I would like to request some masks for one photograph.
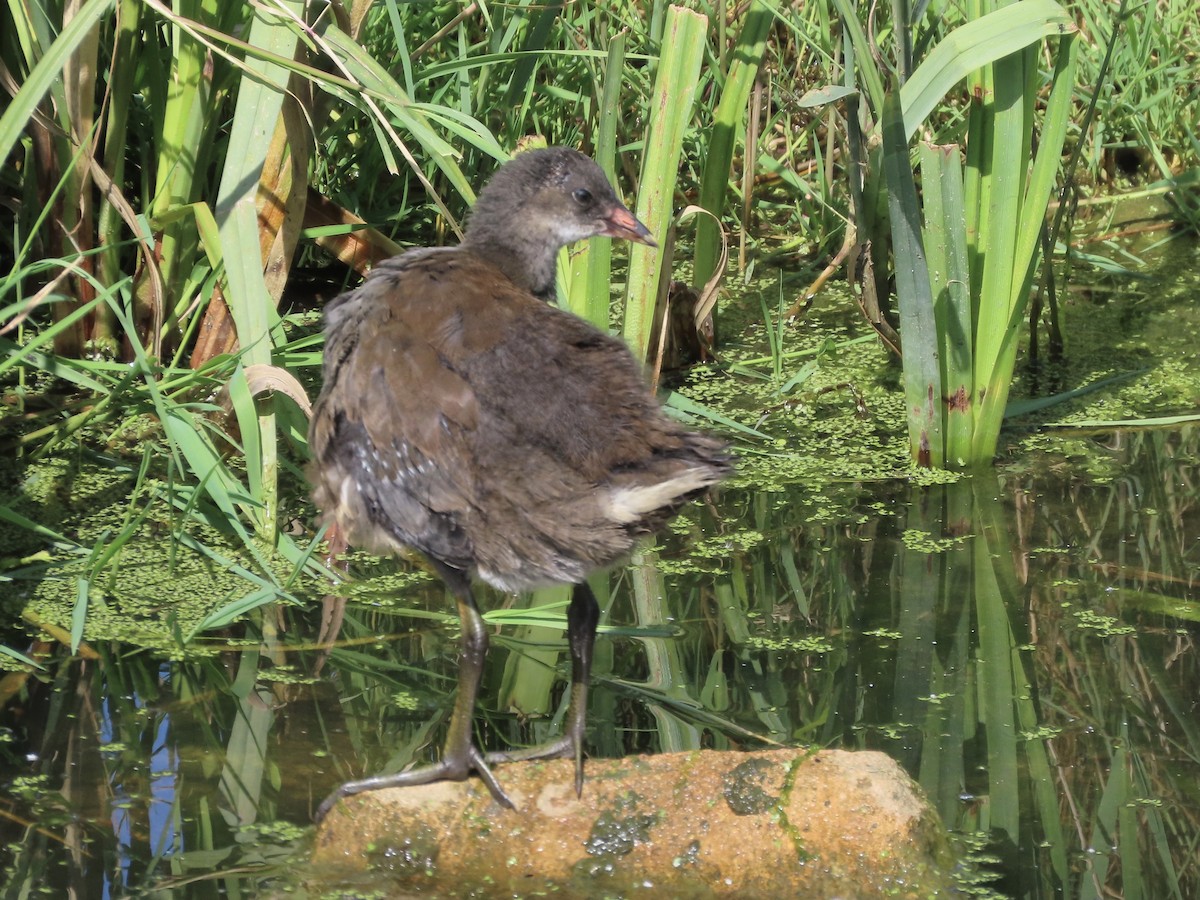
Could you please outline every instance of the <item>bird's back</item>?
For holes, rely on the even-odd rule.
[[[639,535],[658,528],[684,501],[731,473],[726,446],[720,440],[688,429],[666,416],[646,387],[639,365],[620,341],[519,289],[494,267],[464,249],[411,252],[381,265],[361,287],[337,299],[327,313],[326,384],[311,429],[315,499],[355,542],[382,552],[409,545],[449,566],[472,572],[504,590],[579,581],[589,572],[622,559]]]

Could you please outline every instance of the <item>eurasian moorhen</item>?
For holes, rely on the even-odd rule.
[[[730,474],[731,462],[725,442],[684,427],[663,413],[643,380],[642,369],[623,343],[553,305],[558,249],[596,234],[654,245],[646,228],[620,202],[597,164],[573,149],[553,148],[524,152],[499,169],[479,197],[459,248],[414,249],[380,264],[361,286],[336,298],[327,306],[323,388],[314,410],[309,437],[313,460],[310,471],[315,503],[350,542],[381,553],[412,547],[421,551],[455,596],[463,633],[457,696],[440,763],[343,785],[319,807],[318,819],[342,796],[379,788],[465,778],[475,770],[501,805],[513,807],[488,765],[509,760],[575,756],[577,793],[581,792],[587,686],[599,609],[584,577],[625,557],[640,537],[657,529],[687,500]],[[567,612],[573,683],[564,736],[547,746],[483,755],[472,739],[472,717],[489,638],[470,588],[473,577],[509,592],[568,582],[576,586]]]

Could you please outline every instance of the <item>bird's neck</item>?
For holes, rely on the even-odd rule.
[[[465,237],[462,246],[477,256],[484,259],[503,272],[519,287],[548,302],[557,301],[556,285],[558,244],[552,235],[538,233],[525,223],[505,223],[501,225],[485,222],[473,221]]]

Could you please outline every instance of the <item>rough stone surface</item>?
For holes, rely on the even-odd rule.
[[[380,891],[380,896],[512,896],[603,897],[608,896],[869,898],[946,896],[951,863],[940,822],[910,778],[884,753],[780,750],[749,753],[705,751],[589,761],[583,799],[574,797],[571,761],[504,765],[496,771],[519,809],[510,812],[496,804],[478,780],[379,791],[346,798],[330,813],[317,834],[313,863],[321,885]]]

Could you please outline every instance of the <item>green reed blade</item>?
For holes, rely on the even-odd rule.
[[[0,164],[5,163],[12,149],[23,133],[26,125],[44,96],[59,79],[63,69],[72,55],[92,33],[100,19],[107,15],[115,0],[87,0],[66,25],[33,68],[0,116]]]
[[[772,8],[763,3],[754,3],[743,19],[734,52],[734,58],[721,90],[721,96],[715,111],[706,153],[699,194],[700,205],[714,215],[716,220],[702,216],[697,223],[692,284],[698,291],[709,281],[720,258],[722,242],[720,220],[723,214],[736,142],[742,132],[742,125],[751,91],[754,85],[766,47],[766,39],[775,17]],[[749,166],[756,157],[755,148],[747,146],[744,153],[744,165]]]
[[[982,16],[955,29],[934,47],[901,89],[906,139],[910,138],[947,95],[972,72],[1050,37],[1073,34],[1076,29],[1071,15],[1053,0],[1023,0]]]
[[[241,77],[215,212],[228,286],[226,298],[246,364],[270,365],[273,343],[272,328],[277,322],[273,301],[264,279],[263,260],[255,199],[266,156],[282,109],[283,93],[290,75],[286,68],[253,57],[245,62],[249,71]],[[258,452],[246,457],[252,495],[260,502],[254,516],[256,531],[270,544],[274,544],[277,508],[277,437],[274,416],[268,404],[248,439],[244,431],[245,446]],[[297,34],[285,17],[256,10],[247,42],[283,59],[293,57],[298,41]],[[279,8],[298,16],[303,12],[303,3],[292,0]]]
[[[973,425],[972,315],[965,215],[963,203],[963,179],[959,148],[954,145],[937,147],[923,142],[920,146],[921,179],[924,189],[924,218],[923,237],[933,298],[939,348],[946,463],[955,466],[965,465],[970,453]]]
[[[611,264],[613,245],[609,240],[591,240],[572,258],[567,307],[602,330],[608,331],[611,300]],[[594,149],[595,158],[611,182],[616,184],[616,146],[625,59],[626,32],[620,32],[611,39],[603,72],[603,87],[598,113],[599,120]]]
[[[1052,82],[1032,174],[1026,162],[1032,134],[1034,90],[1026,88],[1027,99],[1020,126],[1015,110],[996,140],[1014,142],[1019,139],[1010,130],[1021,126],[1025,131],[1023,157],[1008,170],[1002,154],[993,163],[1004,176],[1004,181],[994,181],[993,189],[1014,192],[1017,200],[999,205],[993,200],[993,209],[1012,210],[1012,228],[994,229],[981,238],[984,255],[1007,263],[1007,272],[997,265],[995,283],[985,273],[976,328],[976,387],[983,392],[975,411],[975,435],[972,455],[979,463],[992,459],[1003,419],[1016,357],[1017,345],[1039,252],[1038,237],[1042,230],[1048,202],[1059,168],[1069,120],[1077,51],[1073,34],[1060,39]],[[1034,67],[1037,59],[1030,49],[1030,57],[1023,65]],[[1007,256],[995,257],[1006,249]]]
[[[887,199],[896,264],[896,291],[904,355],[903,375],[911,459],[922,467],[941,467],[944,463],[942,408],[943,389],[939,367],[939,344],[930,279],[920,232],[920,209],[910,163],[899,99],[895,93],[889,93],[885,101],[883,115],[883,164],[887,187]]]
[[[664,36],[649,116],[650,125],[638,189],[637,215],[657,240],[664,241],[672,215],[684,132],[692,123],[692,115],[701,66],[704,56],[708,19],[704,15],[672,5],[667,11]],[[631,249],[623,329],[625,339],[639,359],[646,360],[661,273],[669,269],[670,260],[660,260],[655,249],[635,244]]]

